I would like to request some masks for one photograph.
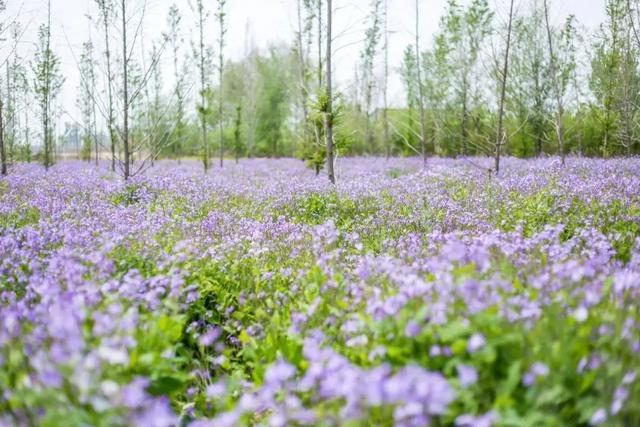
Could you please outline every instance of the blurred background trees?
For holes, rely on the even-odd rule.
[[[0,96],[2,103],[2,148],[4,164],[37,159],[47,166],[64,154],[96,162],[101,159],[128,176],[148,168],[156,158],[201,158],[205,169],[212,167],[211,157],[296,157],[306,160],[319,174],[326,160],[325,118],[327,73],[336,69],[326,69],[328,12],[326,0],[292,0],[295,16],[290,44],[282,42],[257,50],[247,38],[243,54],[224,52],[227,20],[224,2],[191,1],[190,18],[185,20],[182,2],[170,5],[165,14],[165,30],[160,34],[145,33],[145,0],[94,0],[95,18],[89,22],[94,34],[75,55],[81,82],[77,89],[77,118],[63,110],[58,99],[65,80],[56,54],[48,43],[52,26],[46,23],[40,28],[38,42],[31,52],[18,46],[28,26],[1,8],[3,51]],[[495,156],[497,145],[501,155],[527,157],[546,155],[618,156],[640,154],[640,63],[640,0],[605,0],[606,18],[595,32],[589,32],[572,16],[558,20],[551,0],[515,1],[503,103],[501,87],[510,2],[448,0],[437,29],[430,39],[416,33],[416,43],[406,46],[401,64],[388,64],[389,37],[394,35],[387,22],[387,10],[394,7],[394,0],[370,0],[361,17],[362,36],[351,83],[333,81],[333,139],[336,156],[368,155],[385,156]],[[401,80],[404,95],[389,103],[388,80],[392,74]],[[422,0],[416,0],[417,20],[423,15]],[[340,1],[333,1],[332,13],[341,14]],[[62,119],[74,132],[63,132]],[[403,31],[414,31],[412,22]]]

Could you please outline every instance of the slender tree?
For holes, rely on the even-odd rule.
[[[0,95],[0,175],[4,176],[8,174],[7,159],[6,150],[4,138],[5,134],[4,125],[4,120],[3,101]]]
[[[220,167],[223,167],[224,149],[224,133],[223,100],[223,91],[224,59],[225,36],[227,31],[226,25],[224,8],[227,0],[218,0],[218,9],[216,15],[218,22],[219,29],[218,42],[218,68],[219,80],[218,103],[218,119],[219,137],[220,159]]]
[[[238,104],[236,107],[236,116],[234,122],[234,152],[236,165],[239,161],[239,158],[241,154],[242,145],[240,135],[241,137],[242,113],[242,105]]]
[[[0,175],[4,176],[8,174],[7,160],[7,156],[5,142],[5,134],[4,111],[4,106],[3,97],[0,90]],[[0,0],[0,14],[6,10],[6,3],[4,0]],[[2,26],[0,23],[0,30],[2,30]]]
[[[509,67],[510,77],[507,87],[507,102],[505,108],[508,112],[512,112],[517,124],[520,145],[512,151],[525,156],[529,154],[529,140],[533,139],[535,155],[541,156],[544,144],[549,138],[549,124],[554,122],[553,115],[551,108],[553,104],[553,81],[548,52],[548,41],[545,29],[545,21],[544,8],[540,1],[531,2],[527,11],[514,19],[513,28],[512,44]]]
[[[424,89],[421,72],[422,64],[421,58],[419,24],[419,0],[415,0],[415,47],[416,69],[416,81],[418,96],[418,102],[420,113],[420,137],[421,151],[423,159],[423,167],[426,167],[427,163],[426,134],[425,101],[424,103]]]
[[[94,92],[95,84],[95,64],[93,58],[93,45],[90,40],[83,44],[82,52],[80,56],[79,64],[81,80],[80,82],[78,104],[82,115],[83,131],[83,156],[84,160],[91,161],[91,151],[95,146],[95,164],[98,165],[99,151],[98,140],[95,129],[96,128],[95,119],[95,96]]]
[[[22,138],[21,151],[20,155],[23,160],[30,162],[32,153],[31,146],[30,113],[31,99],[31,88],[26,67],[20,65],[19,70],[14,75],[15,78],[17,91],[20,99],[20,105],[23,111],[22,134]]]
[[[332,21],[333,17],[332,4],[332,0],[326,0],[327,6],[326,56],[326,91],[325,124],[326,152],[327,171],[329,180],[331,184],[335,184],[334,162],[333,120],[333,102],[332,79]]]
[[[493,14],[490,10],[487,0],[473,0],[466,9],[461,8],[456,0],[449,0],[446,13],[441,23],[443,33],[441,42],[445,44],[444,49],[448,61],[447,78],[452,82],[448,85],[454,87],[454,105],[459,105],[460,110],[460,136],[463,155],[468,155],[470,146],[470,127],[472,119],[471,115],[476,106],[476,100],[480,97],[478,88],[479,84],[475,74],[476,67],[482,51],[482,47],[486,39],[491,34]]]
[[[389,132],[388,103],[388,92],[389,70],[389,41],[388,18],[389,13],[388,0],[384,0],[384,31],[383,29],[384,37],[384,69],[383,92],[383,134],[386,159],[389,159],[391,155],[391,146]]]
[[[245,25],[246,35],[244,46],[244,86],[243,119],[246,130],[246,151],[248,157],[252,157],[256,154],[257,148],[258,103],[259,81],[258,62],[259,53],[255,46],[255,41],[253,37],[251,22],[247,20]]]
[[[129,135],[129,111],[131,101],[129,91],[129,63],[130,59],[129,52],[129,48],[127,37],[127,17],[126,0],[121,0],[121,6],[120,10],[122,26],[121,25],[122,37],[122,82],[123,104],[123,115],[122,138],[124,157],[123,177],[126,181],[131,173],[130,169],[131,155]]]
[[[382,5],[382,0],[372,0],[370,16],[370,25],[365,34],[365,43],[363,51],[361,52],[362,68],[362,75],[364,86],[363,90],[365,102],[364,108],[366,121],[365,124],[365,146],[370,150],[373,146],[373,127],[371,118],[372,114],[373,100],[373,93],[375,84],[374,67],[377,49],[381,36],[380,9]]]
[[[506,89],[508,81],[509,61],[509,57],[511,45],[512,31],[512,27],[514,12],[514,0],[510,0],[509,14],[508,17],[506,43],[502,68],[499,77],[499,99],[498,122],[494,158],[494,171],[497,175],[499,172],[502,147],[506,141],[506,137],[504,129],[504,118],[506,95]]]
[[[185,111],[185,90],[184,86],[185,80],[185,73],[180,63],[180,55],[183,45],[183,38],[181,29],[182,17],[176,3],[170,7],[167,19],[168,28],[168,32],[165,37],[168,39],[173,53],[173,59],[174,87],[173,92],[175,105],[174,114],[175,128],[173,132],[170,144],[172,154],[174,158],[177,158],[182,149],[182,144],[186,134]]]
[[[151,104],[146,98],[147,86],[153,78],[164,49],[168,41],[164,36],[158,48],[153,50],[150,60],[147,64],[143,55],[142,61],[136,61],[133,55],[137,48],[143,45],[143,29],[145,20],[147,4],[146,0],[141,2],[141,6],[129,9],[126,5],[131,4],[131,0],[120,0],[118,8],[119,23],[114,23],[116,30],[121,36],[120,64],[121,68],[120,94],[122,99],[120,112],[122,120],[118,127],[118,133],[122,149],[122,155],[118,159],[118,170],[125,180],[138,174],[151,165],[153,160],[163,148],[157,144],[155,138],[157,134],[154,123],[152,128],[147,120],[146,126],[148,130],[145,134],[141,134],[139,125],[142,119],[149,119],[141,112],[146,99],[146,105]],[[129,34],[129,27],[132,22],[136,32]]]
[[[304,28],[304,32],[307,36],[307,49],[311,51],[314,23],[316,28],[317,44],[317,55],[316,82],[314,107],[319,107],[322,102],[318,102],[325,95],[325,89],[323,86],[323,44],[325,41],[323,38],[323,5],[322,0],[303,0],[306,16],[306,20]],[[308,164],[314,167],[316,176],[319,176],[321,170],[326,161],[326,149],[324,131],[324,116],[320,117],[316,112],[316,108],[307,108],[305,105],[307,119],[305,124],[311,134],[309,145],[305,151]],[[311,100],[310,94],[312,90],[310,87],[303,98],[305,104]],[[311,61],[309,61],[308,70],[309,77],[312,74],[311,69]],[[306,74],[301,77],[306,77]]]
[[[602,156],[607,157],[614,153],[614,148],[616,144],[622,145],[626,152],[630,152],[634,141],[635,116],[638,110],[640,87],[640,78],[638,74],[638,63],[636,50],[631,48],[632,29],[629,24],[628,13],[628,3],[624,0],[606,0],[606,20],[600,27],[596,41],[593,46],[594,52],[591,63],[590,88],[597,102],[599,117],[603,135],[600,150]]]
[[[317,51],[318,57],[317,72],[318,88],[322,88],[323,84],[323,54],[322,50],[323,42],[323,31],[322,17],[323,15],[322,10],[323,0],[316,0],[317,12],[316,16],[317,20]]]
[[[199,35],[198,49],[196,54],[200,81],[200,103],[197,107],[198,113],[200,119],[202,159],[205,175],[209,168],[209,148],[207,132],[207,119],[209,111],[207,104],[207,96],[208,86],[206,76],[208,69],[208,53],[205,46],[204,37],[205,25],[208,15],[204,7],[203,0],[196,0],[196,10],[198,21],[198,37]]]
[[[27,27],[22,25],[19,21],[15,21],[10,24],[10,48],[13,52],[5,59],[6,63],[6,83],[7,89],[5,111],[6,122],[5,123],[5,147],[7,150],[7,159],[9,163],[13,163],[17,156],[26,153],[26,139],[21,140],[20,135],[23,128],[23,123],[21,119],[20,110],[26,110],[30,107],[28,99],[29,85],[27,71],[24,58],[21,56],[17,47],[26,31]]]
[[[406,129],[408,134],[407,141],[408,144],[413,138],[414,134],[413,130],[414,126],[414,112],[418,102],[417,75],[417,63],[415,55],[415,50],[412,45],[408,45],[404,51],[403,58],[400,69],[401,78],[405,91],[407,110],[408,108]]]
[[[564,114],[565,110],[564,99],[571,76],[575,67],[575,49],[572,42],[575,38],[575,31],[573,23],[573,15],[566,20],[565,26],[561,34],[564,48],[564,57],[560,58],[554,45],[553,31],[550,22],[548,0],[543,0],[544,4],[545,21],[548,43],[549,57],[552,80],[556,105],[556,113],[555,126],[562,166],[564,165],[566,153],[565,146]]]
[[[16,116],[15,111],[16,107],[13,77],[13,73],[11,72],[12,64],[8,58],[5,63],[6,67],[6,97],[5,116],[6,120],[4,124],[4,145],[8,152],[7,157],[10,164],[14,159],[15,137],[15,122]]]
[[[309,0],[303,0],[297,0],[297,26],[295,48],[298,62],[297,66],[298,72],[300,95],[300,104],[302,112],[302,119],[303,143],[306,147],[309,143],[309,128],[308,124],[309,116],[308,108],[309,94],[308,80],[307,55],[305,48],[304,36],[310,32],[309,19],[303,20],[302,13],[304,1],[305,5],[305,10],[309,11]]]
[[[112,67],[112,52],[110,43],[111,35],[110,31],[115,13],[115,7],[114,0],[95,0],[97,4],[104,34],[106,70],[107,102],[107,111],[106,115],[107,127],[109,138],[109,145],[111,153],[111,170],[115,172],[116,160],[116,151],[117,137],[115,125],[115,103],[113,86],[114,82],[114,73]]]
[[[43,157],[43,163],[46,170],[53,164],[54,152],[53,124],[52,119],[54,115],[54,102],[60,91],[64,82],[60,69],[60,60],[53,52],[51,48],[51,9],[49,0],[47,10],[47,23],[40,26],[38,33],[38,39],[37,48],[33,65],[34,78],[34,91],[37,95],[42,127]]]
[[[422,97],[425,101],[425,108],[430,108],[433,113],[429,130],[431,143],[434,153],[438,151],[436,147],[445,154],[445,144],[450,134],[455,134],[454,129],[450,132],[446,127],[455,121],[451,119],[450,111],[456,111],[454,105],[450,98],[453,94],[449,87],[456,85],[451,77],[456,75],[448,61],[447,55],[449,47],[443,34],[436,34],[432,49],[422,53],[420,60],[416,65],[416,70],[421,69]]]
[[[172,117],[167,113],[169,109],[165,104],[162,93],[163,85],[162,71],[161,67],[154,67],[151,72],[151,94],[147,102],[147,110],[145,115],[147,119],[145,124],[144,131],[145,135],[141,135],[141,138],[146,138],[149,142],[151,154],[150,161],[153,166],[155,157],[161,153],[163,149],[169,145],[169,151],[173,152],[173,146],[168,144],[176,143],[171,137],[171,126],[168,122],[173,121],[173,132],[178,125],[178,122],[172,120]],[[159,48],[157,43],[153,43],[151,53],[151,58],[159,56]]]

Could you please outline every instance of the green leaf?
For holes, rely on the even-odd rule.
[[[152,381],[151,385],[146,389],[151,395],[158,396],[164,395],[168,396],[176,393],[183,390],[185,386],[185,382],[177,378],[170,376],[162,376]]]
[[[521,372],[522,360],[515,360],[509,367],[506,379],[501,383],[500,388],[500,394],[507,395],[511,395],[515,390],[518,386],[521,380]]]

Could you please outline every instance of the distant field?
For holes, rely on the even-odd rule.
[[[107,164],[60,162],[48,172],[36,165],[17,164],[0,183],[0,425],[87,426],[210,426],[266,425],[345,426],[640,426],[640,313],[640,159],[599,160],[568,158],[564,169],[558,159],[530,160],[505,159],[499,176],[487,174],[491,159],[432,159],[425,170],[420,159],[362,159],[339,159],[335,189],[298,160],[243,160],[203,174],[199,161],[158,162],[148,173],[125,182],[108,171]]]

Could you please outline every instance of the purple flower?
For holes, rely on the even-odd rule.
[[[636,371],[628,371],[624,376],[622,380],[622,384],[627,385],[628,385],[634,382],[636,378],[637,374]]]
[[[291,365],[282,359],[278,359],[275,363],[268,367],[265,374],[265,383],[270,384],[275,384],[283,382],[288,380],[295,375],[295,368]]]
[[[523,377],[523,384],[528,387],[534,384],[538,378],[547,376],[549,372],[549,369],[547,365],[539,362],[534,362],[531,366],[529,370]]]
[[[594,426],[600,425],[604,423],[605,422],[607,418],[607,414],[605,409],[603,408],[598,408],[600,409],[596,410],[590,419],[589,423]]]
[[[463,388],[466,388],[474,384],[478,381],[478,373],[476,369],[472,366],[461,364],[457,365],[458,376],[460,383]]]
[[[141,407],[146,401],[148,397],[146,389],[150,383],[149,379],[142,377],[140,377],[135,379],[129,384],[123,387],[121,391],[121,398],[124,405],[130,408],[134,408]]]
[[[584,306],[580,306],[572,314],[575,320],[579,323],[581,323],[585,321],[588,317],[588,311]]]
[[[48,370],[41,375],[41,380],[43,384],[47,387],[52,388],[58,388],[62,386],[64,380],[61,374],[56,371]]]
[[[220,328],[216,327],[211,327],[199,338],[199,342],[201,346],[207,347],[211,346],[220,336],[221,332]]]
[[[172,427],[176,425],[179,419],[174,414],[166,398],[159,398],[153,400],[151,404],[140,413],[133,417],[134,425],[138,426],[153,427]]]
[[[233,427],[237,426],[240,418],[239,414],[235,412],[227,412],[217,416],[211,423],[206,426],[209,427]]]
[[[368,338],[366,335],[362,334],[363,335],[358,335],[347,340],[345,344],[349,347],[360,347],[365,345],[368,344]]]
[[[610,409],[612,415],[617,415],[622,408],[624,404],[627,399],[629,394],[628,390],[624,387],[619,387],[615,390],[612,404]]]
[[[407,324],[405,328],[404,333],[406,337],[413,338],[419,335],[421,331],[421,328],[419,324],[414,320],[410,320]]]
[[[474,333],[469,339],[467,345],[467,349],[469,353],[474,353],[476,352],[485,346],[486,342],[485,338],[482,334],[478,333]]]
[[[434,345],[430,347],[429,355],[432,357],[436,357],[442,355],[442,349],[441,347],[437,345]]]
[[[467,414],[463,415],[457,417],[455,421],[455,427],[491,427],[496,420],[496,415],[492,410],[483,415],[475,416]]]
[[[222,381],[218,381],[218,382],[208,385],[205,392],[207,397],[211,399],[216,399],[221,397],[225,395],[226,389],[225,383]]]

